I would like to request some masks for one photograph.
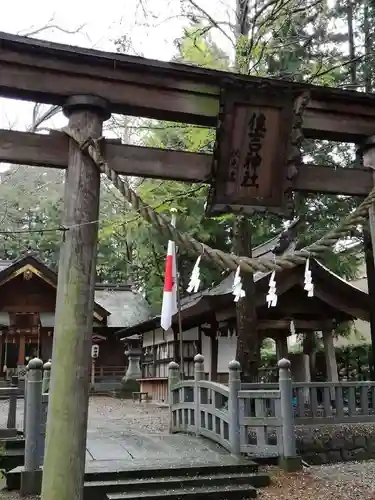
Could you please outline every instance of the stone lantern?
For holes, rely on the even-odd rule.
[[[136,334],[128,338],[123,339],[125,342],[125,354],[128,358],[128,367],[126,372],[120,383],[124,385],[131,380],[136,380],[141,378],[141,368],[140,364],[142,353],[141,343],[142,339],[141,336]]]

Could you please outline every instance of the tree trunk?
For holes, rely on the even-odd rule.
[[[258,373],[260,362],[260,350],[261,342],[257,328],[257,321],[255,299],[255,286],[253,274],[244,272],[241,276],[243,288],[246,293],[246,297],[238,301],[236,308],[237,330],[237,346],[236,359],[240,362],[243,373],[243,380],[247,382],[256,381],[258,378]],[[252,230],[251,225],[251,221],[247,218],[242,216],[237,218],[234,225],[233,238],[233,250],[238,255],[251,257],[252,252],[251,235]]]
[[[258,334],[255,301],[255,285],[252,273],[243,273],[241,276],[243,288],[246,294],[245,298],[239,300],[236,306],[237,332],[237,342],[236,359],[240,362],[242,369],[242,377],[243,381],[249,382],[258,380],[258,372],[260,364],[260,351],[261,341]],[[233,232],[233,250],[236,255],[249,257],[252,257],[252,229],[251,220],[247,217],[239,216],[234,223]],[[248,13],[249,15],[249,0],[237,0],[236,11],[236,29],[235,31],[237,40],[244,36],[248,36],[249,32]],[[242,61],[241,65],[236,56],[235,66],[238,72],[247,74],[249,65],[247,61]]]

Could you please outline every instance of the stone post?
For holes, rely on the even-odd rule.
[[[195,406],[194,413],[195,413],[194,418],[196,433],[197,436],[201,433],[199,432],[200,428],[200,390],[199,383],[204,377],[204,358],[202,354],[197,354],[194,358],[194,379],[195,383],[194,388],[194,402]]]
[[[294,422],[293,395],[291,373],[290,371],[291,365],[290,361],[286,359],[282,359],[278,362],[279,376],[280,399],[282,428],[282,455],[280,458],[280,466],[284,469],[290,472],[302,469],[301,468],[301,461],[296,452],[296,444]]]
[[[12,376],[11,379],[11,388],[12,392],[10,393],[9,402],[9,406],[7,424],[7,429],[16,429],[16,419],[17,405],[18,383],[18,377],[16,376]]]
[[[240,456],[240,430],[239,407],[239,402],[238,393],[241,388],[241,367],[239,361],[234,360],[229,363],[229,397],[228,402],[229,424],[229,439],[232,449],[232,454],[236,456]]]
[[[51,370],[52,365],[50,361],[47,361],[43,366],[43,378],[42,393],[48,393],[49,391],[50,386]]]
[[[39,358],[34,358],[28,363],[27,397],[26,406],[27,410],[26,415],[25,432],[25,456],[24,469],[21,474],[21,494],[26,495],[36,494],[40,492],[40,483],[41,475],[39,474],[40,460],[39,450],[40,430],[42,392],[42,375],[43,363]]]
[[[176,362],[173,361],[168,364],[168,392],[169,414],[169,433],[173,433],[174,429],[172,415],[173,395],[172,391],[172,387],[180,381],[180,377],[179,366]]]

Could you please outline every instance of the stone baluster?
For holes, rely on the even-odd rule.
[[[49,393],[51,374],[51,369],[52,365],[50,360],[44,364],[43,367],[43,376],[42,393]]]
[[[195,383],[194,388],[194,402],[195,406],[194,413],[195,411],[194,419],[197,437],[200,433],[200,388],[199,383],[204,377],[204,358],[202,354],[197,354],[194,358],[194,379]]]
[[[229,440],[231,444],[232,454],[239,457],[241,452],[240,449],[241,444],[240,441],[240,430],[239,407],[239,400],[238,393],[241,388],[241,366],[239,362],[234,360],[229,363],[229,385],[228,411],[229,417]]]
[[[173,430],[173,417],[172,412],[173,398],[173,394],[172,389],[174,385],[180,381],[180,377],[179,366],[176,362],[173,361],[168,364],[168,392],[169,414],[169,430],[171,434]]]
[[[9,398],[9,406],[7,422],[7,428],[10,429],[16,429],[16,419],[17,405],[18,385],[19,381],[17,376],[12,376],[11,381],[11,392]]]
[[[282,359],[278,362],[279,376],[280,398],[280,402],[282,426],[282,455],[280,458],[280,466],[284,469],[291,472],[301,469],[301,459],[297,455],[294,422],[293,395],[291,373],[290,369],[291,365],[290,361],[286,359]]]
[[[27,364],[26,369],[26,370],[24,382],[24,403],[23,422],[23,432],[25,436],[26,434],[26,423],[27,403],[27,389],[28,373],[29,369]]]
[[[37,358],[33,358],[29,363],[28,368],[27,389],[25,435],[25,462],[24,469],[21,474],[21,494],[26,495],[37,494],[40,490],[40,479],[39,475],[40,459],[39,449],[41,410],[42,397],[43,371],[43,361]]]

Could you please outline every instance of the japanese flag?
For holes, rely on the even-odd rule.
[[[164,286],[162,307],[161,316],[161,326],[164,330],[168,330],[171,327],[173,315],[177,313],[177,288],[176,278],[177,274],[176,263],[176,258],[175,243],[172,241],[168,241],[168,250],[165,268]]]

